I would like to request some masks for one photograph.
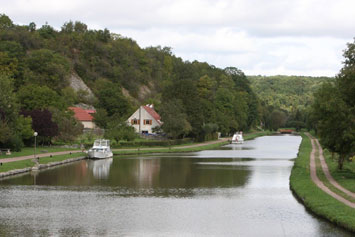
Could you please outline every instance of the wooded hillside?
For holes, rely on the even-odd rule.
[[[276,76],[247,76],[251,83],[251,87],[258,96],[260,100],[268,106],[272,106],[286,111],[291,112],[295,110],[303,110],[310,105],[313,101],[313,95],[320,87],[323,83],[328,82],[334,82],[336,79],[329,77],[315,77],[293,76],[289,76],[280,75]]]
[[[59,31],[47,24],[38,29],[33,22],[26,25],[16,25],[5,15],[0,15],[0,68],[2,85],[0,93],[11,100],[0,102],[2,134],[13,134],[9,136],[1,136],[0,145],[7,146],[13,144],[15,140],[19,143],[31,138],[31,131],[34,127],[36,117],[34,114],[45,111],[49,133],[39,135],[50,142],[52,138],[66,140],[75,138],[75,134],[67,134],[81,129],[70,129],[78,126],[72,118],[72,113],[67,110],[68,107],[78,103],[93,104],[97,110],[95,117],[96,123],[108,131],[116,131],[136,108],[143,103],[154,104],[156,109],[162,116],[164,132],[175,138],[188,136],[201,140],[208,139],[217,131],[227,134],[239,130],[247,130],[258,123],[259,102],[243,72],[236,68],[220,69],[206,63],[185,61],[173,55],[170,48],[157,46],[143,49],[133,40],[111,32],[107,29],[101,30],[91,30],[82,22],[66,22]],[[69,78],[78,75],[92,90],[96,97],[88,97],[86,91],[74,91],[70,85]],[[20,120],[12,119],[20,114],[24,117],[23,123],[33,125],[27,128],[27,136],[18,130]]]

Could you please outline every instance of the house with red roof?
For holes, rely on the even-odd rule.
[[[85,130],[86,129],[93,129],[97,127],[93,121],[93,117],[92,114],[93,114],[97,111],[93,110],[86,110],[79,107],[70,107],[68,108],[74,112],[74,117],[83,124]]]
[[[154,110],[154,106],[147,104],[149,105],[141,106],[128,118],[127,123],[133,127],[134,127],[136,132],[139,133],[144,133],[153,134],[155,133],[151,130],[155,127],[160,127],[162,124],[160,115]]]

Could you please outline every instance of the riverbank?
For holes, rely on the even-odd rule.
[[[215,149],[230,143],[231,138],[222,138],[217,140],[200,143],[196,143],[189,145],[183,145],[167,147],[147,148],[143,148],[121,149],[113,149],[114,155],[130,155],[139,154],[160,153],[164,153],[187,152],[196,152],[204,150]],[[270,135],[275,134],[275,132],[267,131],[261,131],[257,132],[249,133],[244,134],[244,140],[250,140],[262,136]]]
[[[13,161],[15,162],[2,163],[0,167],[0,177],[4,177],[31,171],[32,169],[36,164],[33,160],[34,159],[25,159],[27,160]],[[80,153],[70,154],[60,155],[49,157],[39,158],[39,163],[38,167],[39,169],[43,169],[49,167],[51,167],[75,161],[86,158],[86,154],[81,152]]]
[[[114,149],[114,155],[131,155],[136,154],[159,153],[188,152],[195,152],[210,149],[215,149],[229,143],[229,138],[223,138],[218,140],[201,143],[197,143],[189,145],[179,145],[170,147],[150,148],[121,149]],[[11,160],[7,159],[0,160],[0,177],[3,177],[20,173],[31,171],[31,169],[35,164],[32,155],[28,156],[19,157],[13,154]],[[55,153],[40,154],[39,164],[42,165],[41,168],[45,168],[44,164],[49,164],[49,166],[59,165],[60,162],[64,162],[67,163],[66,160],[76,161],[72,158],[82,157],[82,158],[86,157],[86,154],[78,151],[71,151],[67,151],[68,154],[59,155],[59,152]],[[267,131],[261,131],[243,135],[245,140],[250,140],[262,136],[269,135],[273,134],[273,132]],[[27,155],[28,152],[22,153]]]
[[[301,134],[303,139],[299,149],[298,157],[295,161],[291,174],[290,181],[290,185],[291,189],[301,202],[303,202],[307,209],[308,209],[315,214],[326,219],[335,224],[353,232],[355,232],[355,209],[345,205],[329,195],[319,188],[317,186],[311,179],[310,160],[312,149],[311,139],[304,134]],[[320,167],[316,168],[321,171]]]

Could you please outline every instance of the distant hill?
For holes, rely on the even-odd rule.
[[[313,93],[325,82],[333,82],[335,78],[329,77],[317,77],[295,76],[290,76],[279,75],[275,76],[246,76],[251,83],[251,87],[258,96],[261,101],[267,106],[272,106],[276,108],[280,108],[289,112],[290,112],[294,109],[302,110],[306,107],[312,103],[313,97]]]

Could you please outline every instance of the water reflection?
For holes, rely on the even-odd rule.
[[[87,161],[89,169],[92,170],[93,174],[94,177],[98,179],[106,179],[109,177],[110,169],[111,166],[113,162],[113,158],[105,158],[107,159],[93,160],[89,160]]]

